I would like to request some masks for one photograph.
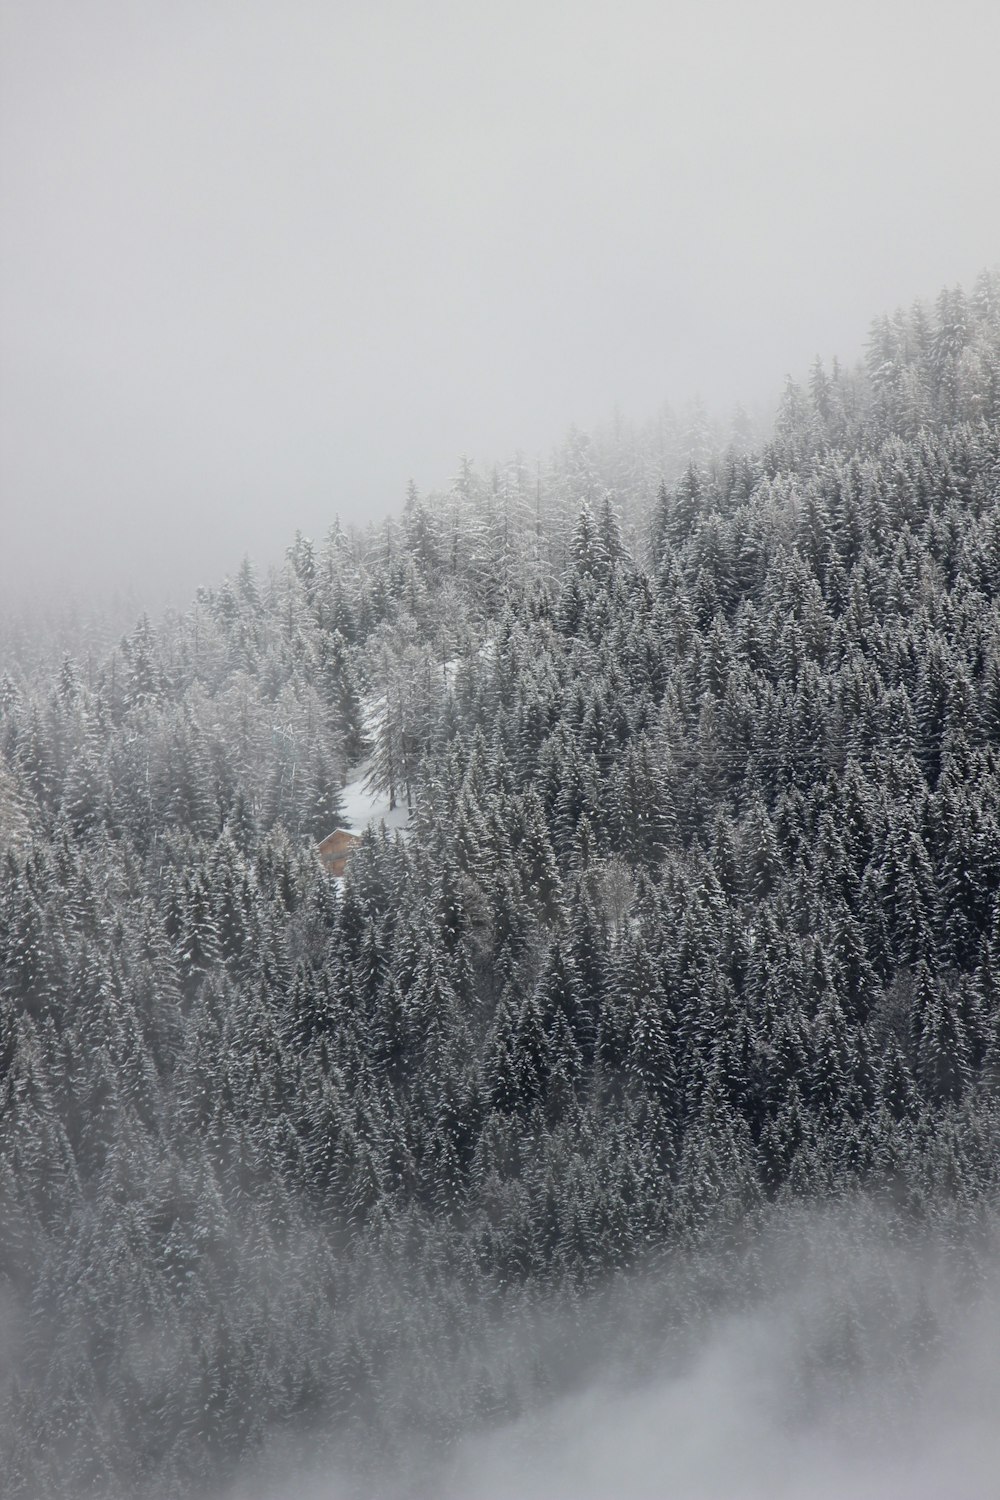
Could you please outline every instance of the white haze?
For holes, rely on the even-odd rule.
[[[597,1372],[582,1392],[540,1405],[531,1414],[486,1436],[461,1436],[446,1459],[429,1460],[416,1440],[391,1472],[374,1465],[363,1484],[324,1463],[274,1458],[226,1495],[225,1500],[351,1500],[360,1494],[395,1500],[715,1500],[995,1500],[1000,1490],[1000,1270],[995,1245],[976,1261],[944,1237],[905,1241],[872,1209],[814,1215],[789,1206],[751,1259],[758,1288],[672,1340],[651,1360],[640,1315],[633,1353],[610,1370],[601,1365],[599,1325],[589,1329],[587,1304],[576,1310],[573,1335],[585,1364]],[[687,1273],[664,1281],[663,1297],[693,1301],[702,1272],[697,1258]],[[631,1294],[646,1312],[657,1303],[648,1279]],[[534,1359],[544,1368],[552,1327],[538,1333]],[[620,1366],[647,1367],[640,1381]]]
[[[832,1390],[830,1405],[803,1419],[796,1409],[810,1351],[792,1309],[780,1302],[715,1327],[688,1374],[627,1395],[595,1389],[489,1440],[469,1444],[457,1460],[455,1476],[443,1492],[451,1500],[711,1500],[959,1500],[995,1500],[1000,1480],[1000,1369],[1000,1322],[995,1305],[952,1326],[939,1358],[920,1371],[917,1387],[880,1388],[885,1372],[843,1392]]]
[[[1000,10],[993,0],[851,0],[825,7],[796,0],[512,0],[506,4],[342,0],[0,0],[0,588],[6,596],[127,593],[152,602],[233,569],[246,551],[267,562],[294,532],[381,516],[399,505],[410,474],[422,489],[446,485],[464,451],[480,463],[548,450],[573,422],[588,428],[619,406],[636,421],[700,393],[714,411],[769,398],[817,354],[856,357],[872,316],[993,264],[1000,248],[1000,91],[996,86]]]

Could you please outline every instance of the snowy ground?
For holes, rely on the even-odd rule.
[[[348,771],[351,778],[341,791],[342,815],[342,826],[359,835],[366,828],[373,825],[377,828],[383,824],[390,833],[399,830],[405,832],[408,824],[408,812],[404,795],[395,808],[390,810],[388,793],[376,792],[370,789],[367,783],[372,763],[368,760]]]
[[[341,826],[356,834],[373,825],[378,828],[383,824],[390,833],[398,831],[406,834],[409,823],[409,815],[404,792],[394,809],[390,810],[388,793],[371,791],[368,785],[371,763],[370,758],[347,771],[348,779],[341,792],[342,813]],[[374,738],[378,719],[384,705],[384,698],[365,698],[362,703],[365,731],[370,738]],[[460,659],[455,656],[442,664],[447,688],[452,687]],[[485,641],[478,650],[478,656],[485,661],[495,652],[495,642]]]
[[[373,760],[369,758],[347,770],[348,779],[340,794],[342,807],[341,826],[356,834],[360,834],[371,825],[377,829],[383,825],[391,833],[398,831],[405,833],[408,827],[409,817],[405,794],[398,801],[396,807],[390,810],[388,793],[371,789],[368,784]],[[376,738],[378,721],[384,706],[384,699],[368,697],[361,701],[365,733],[371,743]]]
[[[371,791],[367,785],[372,763],[370,758],[347,771],[349,779],[341,791],[342,814],[341,825],[354,833],[360,834],[367,827],[384,825],[390,833],[399,831],[405,834],[408,828],[409,814],[404,793],[395,808],[390,810],[388,793]],[[369,697],[363,700],[362,705],[365,730],[369,738],[374,738],[378,719],[384,705],[384,698]],[[453,657],[442,664],[446,685],[452,687],[460,658]],[[484,660],[490,659],[495,651],[495,642],[487,640],[480,646],[477,655]]]

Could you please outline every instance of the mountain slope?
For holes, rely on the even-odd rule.
[[[872,1198],[892,1220],[970,1247],[991,1220],[1000,1160],[1000,300],[995,276],[874,327],[868,369],[788,386],[772,439],[758,452],[731,450],[662,483],[639,444],[616,492],[603,485],[600,453],[533,486],[521,472],[484,479],[466,467],[447,496],[410,496],[400,521],[361,537],[297,538],[282,569],[262,584],[249,568],[157,627],[144,619],[101,661],[10,654],[0,689],[0,1197],[0,1263],[13,1332],[2,1451],[24,1494],[174,1494],[224,1477],[274,1432],[318,1427],[358,1455],[392,1447],[414,1428],[442,1443],[559,1383],[561,1357],[522,1352],[531,1321],[580,1307],[624,1360],[742,1284],[757,1233],[794,1203]],[[342,818],[341,777],[368,755],[373,786],[407,813],[407,839],[368,827],[340,890],[322,873],[314,843]],[[621,1276],[639,1266],[653,1279],[651,1326],[606,1317]],[[705,1267],[701,1289],[676,1278],[680,1261]]]

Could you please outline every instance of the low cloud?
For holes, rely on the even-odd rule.
[[[486,1434],[462,1436],[433,1454],[415,1437],[389,1467],[372,1454],[362,1471],[294,1463],[288,1450],[245,1478],[224,1500],[275,1500],[294,1491],[300,1500],[352,1500],[359,1495],[401,1500],[608,1500],[900,1500],[995,1500],[1000,1466],[1000,1283],[996,1247],[980,1237],[976,1251],[943,1232],[901,1242],[868,1209],[812,1218],[799,1212],[734,1259],[698,1260],[636,1278],[601,1308],[578,1309],[569,1335],[561,1311],[522,1355],[541,1370],[565,1369],[567,1348],[576,1348],[583,1375],[575,1392],[546,1402]],[[705,1315],[706,1297],[725,1309]],[[603,1369],[596,1349],[608,1350]]]
[[[822,1367],[823,1319],[813,1318],[799,1295],[766,1302],[753,1311],[714,1326],[686,1372],[629,1392],[597,1388],[462,1449],[446,1493],[456,1500],[588,1500],[615,1495],[632,1500],[841,1500],[908,1496],[910,1500],[983,1500],[997,1493],[1000,1445],[996,1414],[1000,1407],[1000,1318],[995,1302],[949,1327],[935,1353],[916,1358],[903,1342],[885,1349],[884,1368],[859,1372]],[[826,1310],[832,1325],[849,1323],[850,1311],[834,1302]],[[929,1312],[922,1298],[911,1310],[916,1323]]]

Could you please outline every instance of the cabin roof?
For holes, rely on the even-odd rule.
[[[326,852],[338,848],[343,848],[359,841],[360,835],[349,829],[342,827],[337,827],[319,841],[318,847],[321,852]]]

